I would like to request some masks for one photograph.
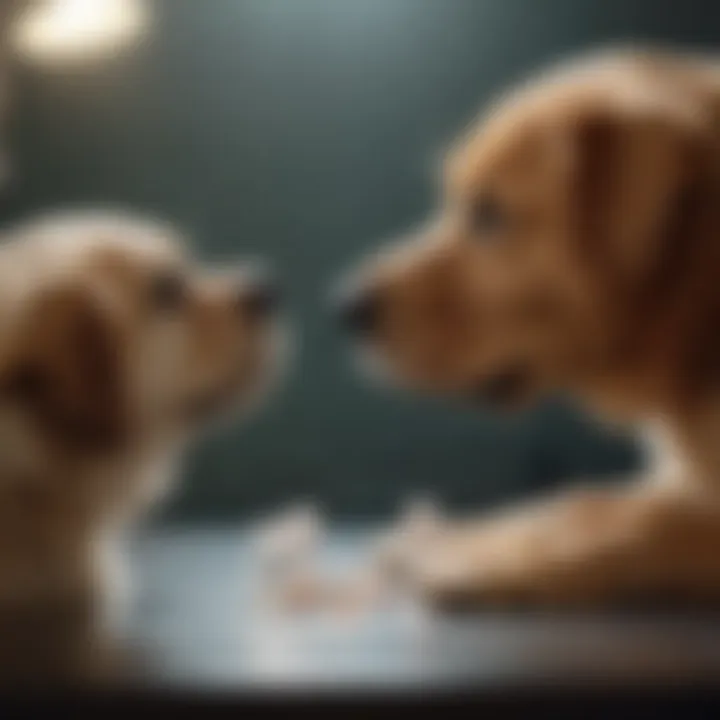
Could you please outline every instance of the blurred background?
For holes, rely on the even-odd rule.
[[[7,28],[22,54],[14,64],[11,134],[13,177],[0,202],[2,221],[61,206],[112,205],[167,217],[184,229],[204,258],[221,260],[230,256],[261,255],[272,258],[284,280],[288,302],[301,341],[296,366],[275,401],[247,428],[234,427],[198,449],[167,517],[176,520],[231,520],[297,500],[316,500],[337,518],[386,517],[408,493],[427,492],[453,508],[483,507],[572,479],[629,469],[638,461],[638,447],[630,440],[597,428],[560,399],[514,420],[375,389],[356,377],[325,305],[328,286],[342,269],[392,234],[421,219],[432,209],[436,190],[435,165],[445,146],[499,91],[542,66],[576,52],[607,43],[649,41],[712,49],[720,38],[720,5],[714,0],[665,3],[654,0],[140,0],[49,0],[37,3],[56,24]],[[103,12],[110,18],[117,48],[102,53]],[[7,11],[33,4],[4,0]],[[76,32],[73,53],[62,42]]]

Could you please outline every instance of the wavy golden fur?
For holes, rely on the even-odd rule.
[[[720,244],[720,64],[708,59],[652,51],[607,53],[550,72],[503,98],[479,125],[469,130],[448,156],[441,211],[431,224],[367,263],[355,281],[361,295],[373,297],[372,329],[365,309],[365,341],[389,373],[405,385],[472,399],[489,398],[502,404],[519,404],[541,392],[561,390],[572,394],[603,417],[648,429],[655,451],[644,474],[624,487],[582,488],[527,508],[460,524],[442,524],[423,547],[404,551],[402,559],[424,589],[440,604],[502,602],[561,605],[594,604],[645,597],[696,600],[720,600]]]

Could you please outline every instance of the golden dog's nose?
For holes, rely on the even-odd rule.
[[[263,274],[241,284],[237,291],[236,305],[239,311],[243,316],[258,320],[266,319],[275,313],[280,306],[281,298],[280,286],[275,278],[267,273]]]
[[[336,312],[338,320],[343,327],[353,333],[365,335],[373,332],[379,323],[382,311],[381,295],[373,288],[361,287],[345,293],[336,301]]]

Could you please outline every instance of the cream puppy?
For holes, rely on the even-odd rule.
[[[136,518],[167,491],[184,447],[195,434],[221,413],[254,405],[275,376],[280,354],[277,340],[276,289],[248,267],[214,272],[194,264],[171,227],[117,214],[87,213],[49,217],[11,229],[0,251],[0,608],[57,605],[96,607],[111,591],[116,540]]]

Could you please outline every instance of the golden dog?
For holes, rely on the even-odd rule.
[[[0,250],[0,572],[0,608],[63,607],[95,608],[104,604],[115,580],[116,541],[130,523],[166,490],[184,445],[210,418],[237,405],[247,408],[270,382],[277,359],[274,287],[249,268],[214,272],[197,267],[181,247],[173,229],[147,221],[118,215],[86,213],[45,218],[10,230]]]
[[[393,557],[438,604],[526,603],[559,606],[586,605],[647,598],[695,601],[720,600],[720,344],[715,340],[720,324],[720,63],[668,52],[612,52],[555,70],[501,100],[478,129],[474,127],[448,155],[442,211],[428,226],[369,261],[354,276],[342,305],[343,319],[383,371],[409,387],[514,406],[550,389],[570,392],[603,417],[648,428],[656,452],[643,476],[625,486],[579,489],[521,510],[455,524],[439,522]]]

